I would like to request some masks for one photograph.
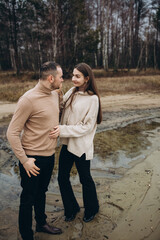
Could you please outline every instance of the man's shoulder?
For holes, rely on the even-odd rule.
[[[34,88],[31,89],[25,92],[22,96],[23,97],[30,97],[31,96],[32,97],[33,96]]]
[[[31,89],[27,91],[19,98],[18,103],[24,103],[27,102],[25,103],[30,102],[31,103],[34,97],[34,93],[33,92],[34,88]]]

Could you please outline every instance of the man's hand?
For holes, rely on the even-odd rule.
[[[50,139],[54,139],[58,137],[60,133],[60,131],[59,126],[54,127],[54,130],[49,133],[49,137]]]
[[[28,176],[31,177],[31,174],[35,176],[37,176],[39,173],[40,168],[37,167],[34,162],[37,161],[33,158],[28,158],[28,160],[23,164],[23,168],[24,167],[26,171]]]

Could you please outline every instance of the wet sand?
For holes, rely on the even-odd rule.
[[[131,168],[124,171],[121,169],[116,170],[116,173],[123,173],[123,177],[119,179],[115,179],[96,177],[95,180],[100,206],[100,211],[92,222],[86,224],[82,220],[84,212],[81,194],[81,187],[78,183],[74,188],[78,200],[82,210],[77,214],[76,218],[73,222],[69,223],[64,222],[62,202],[59,193],[53,194],[51,190],[47,194],[47,205],[46,209],[49,223],[62,228],[63,234],[56,236],[49,235],[44,233],[35,233],[35,240],[50,240],[54,239],[61,240],[78,239],[87,240],[98,239],[103,240],[107,239],[114,240],[160,240],[160,163],[160,129],[158,128],[155,133],[154,137],[150,136],[150,140],[152,144],[152,150],[144,157],[142,161],[133,161]],[[98,128],[98,132],[107,129],[111,129],[124,126],[130,123],[144,119],[160,119],[160,96],[151,94],[145,95],[127,95],[123,96],[117,95],[102,98],[102,105],[104,113],[104,121]],[[17,225],[18,201],[16,198],[14,208],[9,208],[9,206],[1,211],[0,218],[1,225],[0,228],[0,240],[13,240],[17,239]],[[20,238],[18,233],[18,240]],[[13,106],[13,111],[15,106]]]

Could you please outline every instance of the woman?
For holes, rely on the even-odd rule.
[[[58,180],[64,208],[65,221],[73,221],[80,209],[79,205],[74,195],[70,181],[70,172],[74,162],[75,163],[82,186],[84,207],[85,208],[83,220],[85,222],[91,221],[99,211],[99,207],[95,185],[90,173],[90,160],[93,159],[93,141],[97,125],[102,121],[102,114],[100,100],[96,84],[92,70],[86,63],[81,63],[74,67],[72,80],[74,85],[64,96],[64,107],[61,119],[61,125],[56,127],[54,131],[50,133],[50,137],[54,138],[58,130],[63,145],[60,153],[59,164]]]

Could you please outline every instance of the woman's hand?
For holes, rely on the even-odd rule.
[[[58,137],[60,133],[60,131],[59,126],[54,127],[54,130],[49,133],[49,137],[50,139],[54,139]]]

